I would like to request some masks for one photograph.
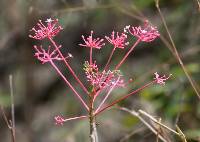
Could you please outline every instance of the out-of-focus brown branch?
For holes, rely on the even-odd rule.
[[[15,130],[13,128],[13,124],[11,120],[9,121],[2,106],[0,106],[0,110],[4,120],[8,128],[9,129],[11,134],[12,142],[16,142],[15,139]]]
[[[198,10],[200,13],[200,1],[198,0],[196,0],[196,1],[198,5]]]
[[[7,126],[11,133],[12,141],[12,142],[16,142],[15,133],[15,122],[14,107],[14,101],[13,86],[13,82],[12,75],[10,75],[9,78],[10,87],[11,101],[11,115],[12,119],[10,120],[9,121],[6,115],[3,107],[1,106],[0,105],[0,110],[2,114],[4,120]]]
[[[200,96],[199,91],[197,87],[197,83],[193,80],[191,76],[187,70],[183,62],[182,61],[178,52],[175,44],[173,40],[170,32],[167,25],[164,17],[160,9],[159,4],[159,0],[155,0],[156,7],[160,15],[162,21],[169,37],[171,44],[172,45],[175,56],[177,59],[182,68],[190,83],[192,87],[197,95],[200,101]]]
[[[13,85],[13,76],[11,75],[9,75],[10,90],[11,100],[11,111],[12,121],[11,122],[12,128],[13,142],[15,142],[15,115],[14,104],[14,100]]]
[[[47,14],[51,13],[57,15],[59,13],[60,15],[60,13],[75,12],[79,12],[89,10],[102,9],[106,9],[113,8],[116,6],[114,5],[98,5],[95,7],[89,7],[83,6],[68,8],[63,9],[59,10],[53,10],[47,11],[43,11],[33,7],[31,7],[32,11],[34,10],[39,11],[40,14]]]

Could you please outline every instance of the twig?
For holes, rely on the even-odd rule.
[[[170,32],[167,25],[164,17],[160,9],[159,4],[159,0],[155,0],[156,7],[160,15],[160,16],[165,28],[168,35],[174,51],[175,55],[175,56],[177,59],[182,68],[190,83],[192,87],[197,95],[200,101],[200,95],[197,88],[195,84],[196,84],[189,73],[185,67],[184,63],[182,61],[178,52],[175,44],[173,40]]]
[[[15,142],[15,117],[14,102],[14,95],[13,91],[14,93],[13,88],[13,76],[11,75],[9,75],[10,90],[11,100],[11,110],[12,122],[11,120],[12,126],[12,132],[13,130],[12,134],[13,132],[13,138]]]
[[[14,100],[13,85],[13,80],[12,75],[9,75],[9,83],[10,87],[11,103],[11,114],[12,120],[8,120],[8,119],[2,106],[0,108],[1,112],[3,116],[3,118],[7,126],[10,131],[12,139],[12,142],[16,142],[15,133],[15,121],[14,106]]]
[[[155,134],[158,135],[159,139],[160,139],[164,142],[168,142],[158,131],[157,133],[157,129],[156,131],[147,121],[146,123],[146,120],[141,117],[139,113],[133,110],[130,110],[126,108],[122,107],[116,107],[119,108],[121,110],[122,110],[129,113],[134,116],[136,117],[145,125]]]
[[[115,7],[115,5],[98,5],[100,6],[93,7],[87,8],[89,7],[83,6],[77,7],[67,8],[59,10],[55,10],[43,11],[36,8],[34,8],[35,11],[39,11],[40,14],[49,14],[51,13],[56,14],[60,13],[58,14],[63,13],[78,12],[80,12],[88,10],[94,10],[103,9],[107,9]]]
[[[144,115],[149,118],[154,122],[158,124],[172,132],[177,135],[179,135],[179,133],[165,125],[161,123],[154,118],[149,114],[146,112],[142,110],[139,110],[138,112]]]
[[[142,110],[139,110],[138,112],[144,115],[154,122],[158,124],[164,128],[172,132],[178,136],[180,137],[183,142],[187,142],[185,136],[178,126],[176,124],[177,131],[176,131],[165,125],[158,121],[149,114],[146,112]]]
[[[200,1],[198,0],[196,0],[198,5],[198,10],[200,13]]]
[[[184,134],[178,126],[177,124],[176,126],[178,133],[179,131],[180,138],[181,138],[183,142],[187,142],[186,138]]]
[[[2,106],[1,107],[1,112],[4,120],[8,128],[11,129],[11,127],[7,118],[4,110]]]
[[[158,134],[161,133],[162,129],[161,131],[161,128],[159,124],[158,131],[158,132],[156,136],[156,142],[159,142]],[[161,119],[160,117],[158,121],[161,123]]]

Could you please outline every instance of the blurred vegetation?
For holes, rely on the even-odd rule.
[[[196,142],[200,141],[200,101],[177,60],[164,40],[169,41],[167,34],[156,8],[154,0],[64,0],[0,0],[0,7],[0,105],[3,106],[9,119],[10,119],[10,96],[8,75],[12,74],[14,78],[15,111],[16,117],[16,140],[22,142],[41,142],[45,141],[52,142],[58,141],[75,142],[79,142],[88,141],[88,124],[87,120],[80,120],[67,123],[62,127],[55,126],[53,119],[55,115],[60,114],[67,117],[79,115],[84,113],[73,94],[54,71],[48,64],[42,65],[33,56],[34,52],[32,46],[40,43],[28,38],[29,31],[36,22],[40,19],[45,19],[51,17],[59,19],[60,23],[64,29],[56,39],[58,43],[63,45],[63,53],[72,53],[74,57],[70,63],[82,81],[86,82],[83,70],[82,65],[88,58],[88,50],[78,46],[81,41],[81,35],[89,34],[90,30],[94,30],[96,36],[104,37],[109,34],[114,30],[121,32],[126,25],[141,25],[144,19],[148,19],[152,24],[157,26],[165,40],[159,39],[151,43],[146,43],[140,44],[128,59],[121,69],[126,79],[133,78],[134,82],[126,89],[122,89],[116,90],[112,93],[112,97],[109,101],[113,100],[144,84],[153,78],[153,73],[157,71],[166,74],[173,74],[171,80],[167,82],[165,86],[152,86],[122,102],[118,105],[136,110],[141,109],[158,118],[162,118],[162,122],[174,129],[176,123],[185,134],[189,142]],[[200,19],[198,7],[198,0],[160,0],[160,6],[181,58],[191,76],[196,83],[198,90],[200,86]],[[98,130],[101,142],[111,142],[122,141],[128,134],[132,134],[125,141],[129,142],[133,141],[142,142],[146,141],[151,142],[156,141],[156,136],[136,118],[125,112],[122,112],[115,109],[112,109],[101,114],[98,118]],[[100,51],[95,51],[94,56],[99,64],[103,65],[107,59],[112,47],[108,46]],[[9,131],[1,116],[0,118],[0,142],[7,142],[11,139]],[[116,51],[113,61],[117,63],[120,59],[121,51]],[[60,65],[70,81],[75,83],[73,78],[69,74],[62,65]],[[174,141],[181,141],[176,137],[171,133],[167,135]],[[130,43],[135,42],[131,38]]]

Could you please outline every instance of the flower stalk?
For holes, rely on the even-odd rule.
[[[89,118],[90,132],[90,141],[93,142],[98,142],[98,135],[96,127],[95,117],[94,112],[94,98],[95,92],[93,91],[90,95],[89,104],[90,102],[89,111]]]

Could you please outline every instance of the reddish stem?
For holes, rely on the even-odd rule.
[[[64,122],[73,120],[86,118],[89,116],[77,116],[79,117],[74,117],[65,119]]]
[[[51,59],[50,62],[51,64],[57,72],[62,78],[65,82],[72,90],[81,102],[85,108],[89,111],[89,109],[86,103],[85,102],[74,88],[62,73],[58,68],[53,62]]]
[[[120,78],[119,76],[118,79],[114,85],[110,88],[108,92],[105,96],[103,100],[102,100],[100,104],[95,111],[95,113],[99,111],[101,108],[101,107],[105,102],[113,90],[117,84]]]
[[[106,64],[104,68],[104,70],[108,70],[107,69],[109,65],[113,55],[116,48],[115,46],[112,51]]]
[[[86,88],[83,84],[79,79],[71,67],[68,63],[65,58],[62,54],[58,47],[52,38],[49,38],[49,39],[54,46],[55,48],[58,52],[60,56],[64,62],[65,64],[68,68],[74,77],[80,85],[84,91],[88,94],[89,94],[88,90]]]
[[[128,56],[133,50],[141,40],[139,39],[138,39],[131,48],[126,54],[120,62],[121,63],[117,64],[117,67],[116,65],[115,70],[119,69],[119,68],[124,62]]]
[[[151,82],[149,82],[149,83],[145,85],[140,88],[139,88],[136,90],[132,92],[127,95],[120,98],[114,101],[110,104],[106,106],[94,114],[97,115],[110,107],[125,99],[134,94],[135,94],[140,91],[149,86],[155,82],[155,80]]]
[[[90,64],[91,66],[93,62],[92,61],[92,47],[90,47]]]

